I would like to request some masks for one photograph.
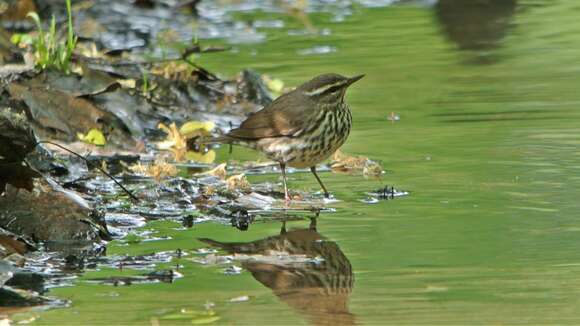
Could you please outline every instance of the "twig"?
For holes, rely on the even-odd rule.
[[[96,170],[97,169],[108,177],[112,180],[124,191],[130,196],[133,200],[138,202],[139,200],[133,193],[126,188],[111,175],[103,169],[95,165]],[[63,146],[53,142],[44,140],[40,140],[42,141],[37,141],[35,145],[36,146],[40,144],[49,144],[55,146],[64,150],[74,155],[83,160],[87,163],[90,163],[85,157]]]

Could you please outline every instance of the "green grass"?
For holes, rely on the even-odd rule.
[[[72,19],[71,4],[70,0],[66,0],[67,16],[68,20],[67,25],[67,35],[66,40],[62,40],[57,36],[56,23],[54,15],[52,17],[49,29],[48,31],[44,31],[41,20],[37,13],[29,13],[28,16],[33,20],[37,27],[38,31],[38,35],[32,39],[32,44],[35,56],[37,69],[53,69],[67,73],[69,73],[71,68],[71,61],[73,53],[77,43],[77,38],[74,34],[72,23]]]

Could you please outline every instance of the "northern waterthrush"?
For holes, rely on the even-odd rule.
[[[324,192],[325,197],[329,198],[329,193],[316,172],[316,165],[329,157],[345,142],[351,130],[352,118],[349,107],[344,100],[345,92],[349,86],[365,76],[361,75],[350,78],[331,73],[320,75],[301,85],[294,90],[279,97],[261,110],[251,115],[237,128],[232,130],[227,134],[212,141],[236,144],[252,148],[262,152],[269,158],[279,163],[283,178],[285,196],[286,200],[290,199],[288,192],[285,167],[309,168],[314,175]]]

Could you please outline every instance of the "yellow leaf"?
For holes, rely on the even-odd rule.
[[[88,133],[85,135],[81,133],[77,133],[77,135],[78,139],[84,142],[92,144],[99,146],[104,146],[106,143],[106,139],[102,132],[100,130],[96,129],[90,129]]]
[[[182,125],[179,130],[180,134],[185,136],[191,134],[195,133],[196,131],[200,131],[203,133],[208,133],[212,131],[215,127],[214,123],[210,121],[205,122],[195,121],[189,121]]]
[[[135,89],[136,87],[136,80],[134,79],[117,79],[117,81],[122,87],[126,88]]]
[[[283,91],[284,87],[284,83],[282,80],[278,79],[267,79],[266,82],[267,87],[273,92],[276,93],[280,93]]]
[[[183,124],[179,130],[174,122],[169,127],[162,123],[158,124],[158,128],[162,130],[168,134],[166,140],[157,143],[157,148],[161,150],[168,150],[174,153],[175,161],[182,161],[185,159],[205,163],[212,163],[215,159],[215,154],[212,150],[204,154],[191,152],[188,151],[188,140],[196,137],[209,135],[211,130],[216,126],[213,122],[207,122],[191,121]]]
[[[168,127],[161,123],[157,126],[169,135],[165,141],[157,143],[157,148],[163,150],[169,150],[173,152],[175,157],[175,161],[182,161],[184,157],[187,150],[187,140],[182,136],[177,127],[175,123],[173,123]]]

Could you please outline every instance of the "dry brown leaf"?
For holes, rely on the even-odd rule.
[[[204,152],[203,147],[197,156],[193,151],[188,151],[188,140],[198,137],[210,135],[210,132],[216,125],[212,122],[187,121],[179,129],[176,124],[172,123],[169,127],[162,123],[157,126],[168,134],[167,140],[157,143],[157,148],[163,150],[168,150],[173,153],[176,161],[192,160],[204,163],[211,163],[215,158],[215,153],[212,151]]]
[[[217,193],[217,189],[214,187],[210,185],[206,185],[208,186],[202,187],[202,194],[208,198],[213,196]]]
[[[331,165],[331,169],[335,172],[339,172],[348,173],[356,171],[362,171],[363,175],[368,176],[377,176],[383,174],[383,169],[381,165],[377,162],[371,160],[367,157],[363,156],[353,156],[342,153],[340,150],[337,150],[333,156]]]
[[[334,170],[343,171],[343,170],[362,169],[365,163],[368,159],[367,157],[359,156],[357,157],[345,154],[341,150],[337,150],[334,154],[332,158],[331,168]]]
[[[166,79],[184,81],[193,81],[197,80],[197,76],[192,74],[193,69],[191,65],[181,62],[172,61],[170,62],[157,64],[151,69],[151,73],[155,75],[161,76]]]
[[[384,170],[382,166],[378,163],[373,161],[369,161],[369,162],[363,169],[363,175],[366,176],[379,176],[383,174]]]
[[[37,12],[37,8],[33,0],[20,0],[16,1],[8,2],[9,5],[0,13],[0,20],[26,20],[28,12]]]
[[[226,166],[228,165],[225,163],[221,163],[223,164],[220,164],[211,170],[210,170],[206,172],[202,173],[202,175],[208,175],[215,176],[223,180],[225,180],[227,175]]]
[[[229,191],[239,190],[243,192],[247,192],[251,191],[251,186],[244,173],[236,175],[229,177],[226,181],[227,187]]]
[[[163,161],[157,161],[153,164],[149,165],[142,165],[140,162],[134,165],[129,168],[134,172],[142,174],[153,177],[159,183],[163,178],[176,176],[179,170],[173,165],[167,163]]]
[[[165,124],[161,123],[158,126],[158,128],[166,132],[168,135],[166,140],[161,142],[157,143],[157,148],[163,150],[167,150],[171,151],[174,155],[174,159],[179,162],[184,160],[187,149],[187,141],[185,137],[180,133],[175,123],[172,123],[168,128]]]

